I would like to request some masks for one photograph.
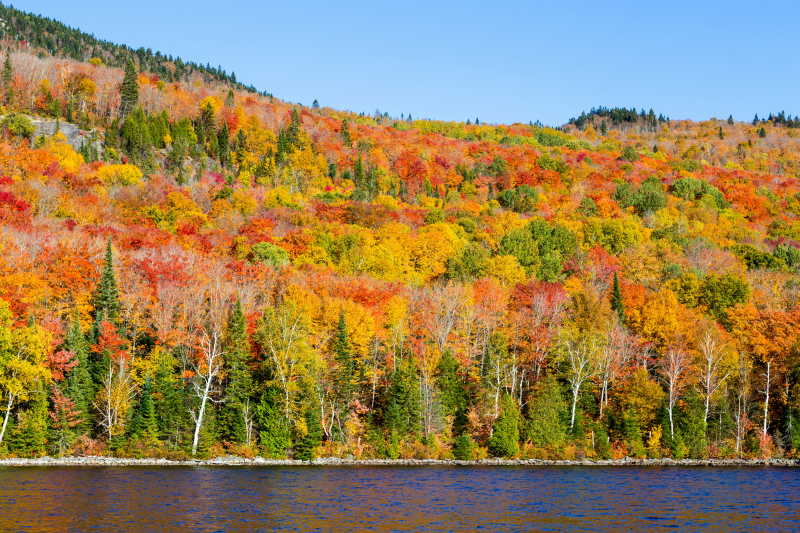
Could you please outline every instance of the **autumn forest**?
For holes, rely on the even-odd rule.
[[[133,50],[103,42],[57,23],[0,6],[0,252],[0,456],[76,455],[184,458],[232,455],[310,460],[316,457],[478,459],[487,457],[556,459],[645,457],[702,458],[797,457],[800,439],[800,120],[777,110],[768,116],[677,121],[652,110],[597,107],[556,128],[535,123],[485,124],[477,117],[458,123],[342,111],[312,103],[296,105],[238,83],[234,74],[145,50]]]

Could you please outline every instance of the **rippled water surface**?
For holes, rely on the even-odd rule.
[[[800,530],[800,470],[785,468],[524,468],[458,467],[172,468],[123,468],[75,467],[67,468],[0,468],[0,531],[222,531],[285,530],[360,531],[410,530],[429,531],[474,530],[486,531],[663,529],[694,530]]]

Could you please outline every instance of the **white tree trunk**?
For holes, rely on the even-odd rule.
[[[762,432],[763,436],[767,436],[768,426],[768,408],[769,404],[770,382],[771,361],[767,361],[766,372],[765,397],[764,404],[763,423]]]
[[[2,426],[2,429],[0,429],[0,443],[4,442],[3,441],[11,411],[13,404],[15,398],[13,394],[9,393],[9,398]]]

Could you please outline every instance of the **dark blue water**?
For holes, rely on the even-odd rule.
[[[556,530],[729,530],[777,531],[800,530],[800,470],[785,468],[517,468],[463,467],[165,468],[71,468],[0,468],[0,531],[266,531],[275,529],[313,531],[443,531],[460,530],[507,531]]]

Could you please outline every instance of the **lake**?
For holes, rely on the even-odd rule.
[[[392,530],[437,531],[464,530],[506,531],[567,529],[593,531],[628,529],[733,530],[780,531],[800,529],[800,470],[791,468],[747,467],[738,468],[624,467],[247,467],[53,467],[0,468],[0,531],[234,531],[251,530],[386,531]]]

